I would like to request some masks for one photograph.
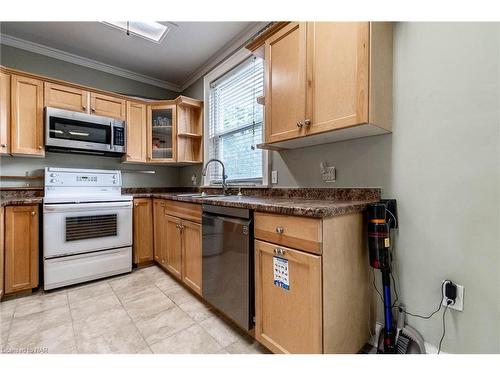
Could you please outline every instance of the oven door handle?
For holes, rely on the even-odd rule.
[[[44,204],[44,211],[49,213],[54,212],[77,212],[90,210],[93,211],[99,210],[122,209],[127,209],[132,208],[132,201],[128,202],[121,202],[117,203],[115,202],[93,203],[69,204]]]

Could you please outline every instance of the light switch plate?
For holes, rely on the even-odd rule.
[[[278,182],[278,172],[277,170],[273,170],[271,174],[271,183],[273,184],[277,184]]]

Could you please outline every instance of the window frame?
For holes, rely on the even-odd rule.
[[[218,79],[249,58],[252,54],[252,52],[244,48],[242,48],[236,52],[223,62],[207,74],[204,77],[204,103],[206,103],[204,106],[204,137],[203,141],[204,145],[203,149],[205,164],[209,159],[209,140],[208,136],[209,132],[209,114],[210,84]],[[268,188],[270,185],[270,159],[268,150],[262,150],[262,184],[252,183],[246,183],[230,184],[231,187],[241,187]],[[208,172],[207,175],[202,177],[202,187],[220,187],[220,184],[210,184]],[[265,135],[265,109],[263,115],[262,134]]]

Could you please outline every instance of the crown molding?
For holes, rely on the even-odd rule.
[[[253,37],[267,26],[271,22],[259,22],[249,26],[239,34],[232,39],[220,49],[212,55],[212,57],[200,67],[193,72],[180,86],[182,91],[183,91],[218,65],[230,57],[234,53],[245,45]]]
[[[0,44],[3,44],[32,52],[85,67],[108,73],[140,82],[178,92],[182,91],[181,85],[159,79],[107,64],[94,60],[43,45],[0,33]]]

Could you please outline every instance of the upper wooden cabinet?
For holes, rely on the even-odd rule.
[[[90,113],[97,115],[125,120],[126,116],[126,107],[125,100],[119,98],[98,93],[90,92]]]
[[[126,155],[123,161],[132,162],[146,162],[147,152],[147,122],[147,112],[146,105],[138,103],[127,101],[127,111],[126,132],[127,136]]]
[[[0,72],[0,154],[8,154],[10,151],[10,94],[11,92],[10,87],[11,83],[11,79],[10,75]]]
[[[85,113],[89,113],[89,101],[90,95],[89,91],[48,82],[44,82],[44,103],[45,107],[52,107]]]
[[[39,227],[38,206],[7,206],[5,209],[5,294],[27,290],[38,287],[39,238]]]
[[[265,81],[265,104],[266,120],[265,143],[258,147],[273,149],[296,148],[386,133],[392,129],[392,23],[346,22],[293,22],[282,28],[265,41],[266,76]]]
[[[177,108],[176,118],[177,120],[177,127],[176,131],[177,137],[177,162],[184,163],[203,163],[203,106],[200,101],[181,96],[176,100]]]
[[[44,146],[43,107],[43,82],[39,80],[17,75],[13,75],[11,79],[11,154],[17,154],[35,156],[45,156]]]
[[[145,264],[153,261],[153,211],[152,200],[149,198],[134,198],[133,217],[133,260],[134,264]]]
[[[149,105],[147,112],[147,161],[163,163],[176,161],[176,108],[175,104],[160,104],[156,105]]]
[[[306,23],[301,22],[290,24],[270,37],[265,44],[265,99],[266,106],[265,111],[265,142],[274,142],[297,137],[304,134],[304,128],[296,125],[305,120],[306,111]]]

